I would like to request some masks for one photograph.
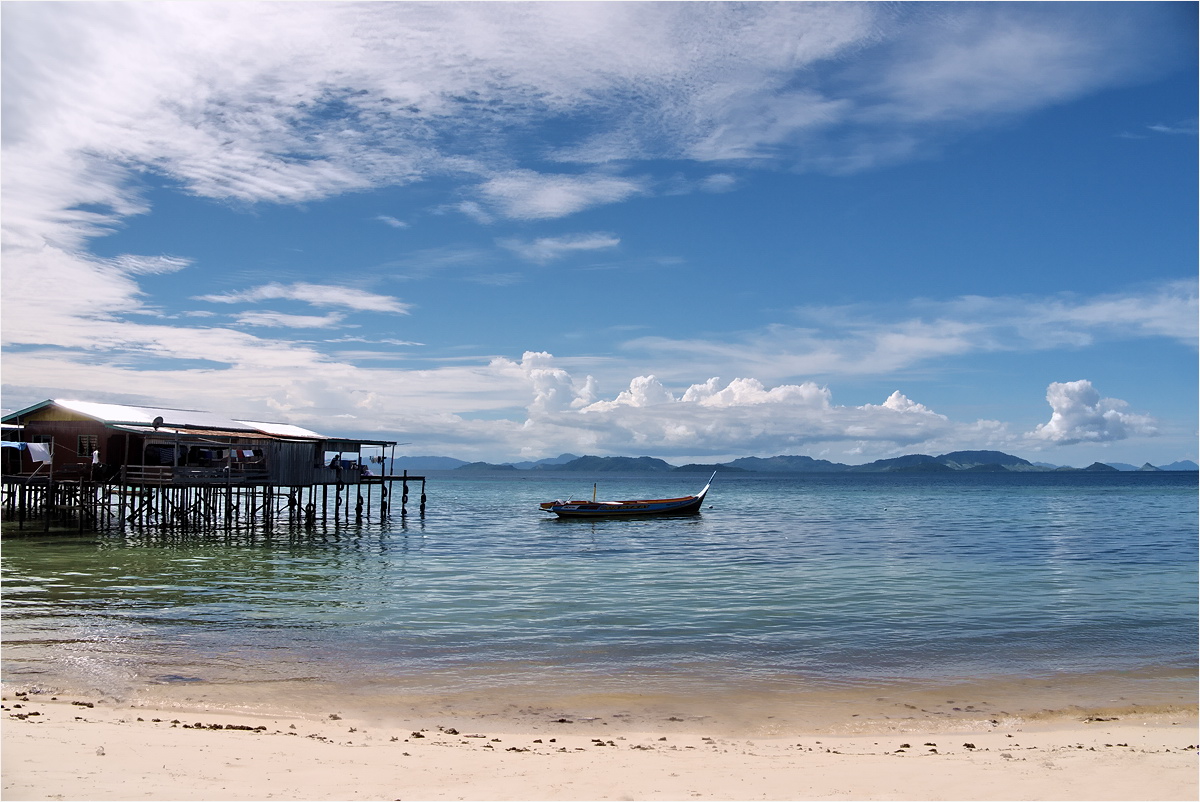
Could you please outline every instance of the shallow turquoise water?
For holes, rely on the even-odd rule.
[[[1195,474],[863,475],[719,475],[699,517],[615,521],[561,521],[537,511],[540,500],[590,496],[593,476],[431,474],[427,517],[229,536],[186,536],[143,533],[9,537],[3,548],[4,680],[118,689],[156,682],[355,681],[385,685],[418,681],[453,689],[469,685],[580,681],[605,689],[666,687],[731,688],[759,683],[835,688],[900,681],[951,681],[971,676],[1019,679],[1111,672],[1193,671],[1197,660],[1197,479]],[[700,489],[706,474],[599,478],[601,498],[676,496]]]

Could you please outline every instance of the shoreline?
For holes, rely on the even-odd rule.
[[[729,736],[771,736],[790,730],[843,734],[864,730],[971,727],[1003,721],[1196,713],[1199,678],[1194,667],[1162,666],[1134,670],[979,677],[906,677],[845,679],[837,683],[800,675],[752,678],[712,673],[664,672],[585,673],[488,664],[416,675],[361,674],[349,669],[334,681],[327,671],[312,673],[265,663],[244,664],[232,671],[192,660],[160,664],[178,674],[140,673],[147,667],[123,660],[87,660],[72,668],[64,658],[40,658],[20,665],[7,661],[0,692],[9,697],[20,691],[40,699],[71,695],[108,704],[199,711],[208,709],[300,717],[336,715],[385,725],[398,715],[421,717],[453,716],[473,720],[505,719],[521,722],[564,717],[603,720],[650,729],[692,722]]]
[[[577,695],[570,706],[501,698],[485,709],[464,699],[422,700],[372,712],[348,703],[337,713],[320,697],[304,710],[248,706],[215,688],[121,700],[96,694],[42,691],[6,684],[3,694],[3,797],[7,800],[76,799],[530,799],[1195,799],[1197,792],[1197,705],[1126,705],[1118,712],[1070,706],[996,718],[961,709],[953,716],[901,707],[910,717],[859,716],[839,706],[807,719],[786,709],[748,729],[734,717],[701,716],[702,704],[670,717],[643,698]]]

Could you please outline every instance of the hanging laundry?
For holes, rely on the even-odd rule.
[[[52,462],[52,457],[49,445],[44,443],[28,443],[27,448],[33,461],[42,462]]]

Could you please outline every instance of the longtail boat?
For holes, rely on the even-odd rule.
[[[563,518],[587,518],[632,517],[666,515],[686,515],[698,513],[715,476],[715,471],[708,483],[698,494],[676,498],[611,501],[596,501],[594,484],[593,500],[559,500],[540,503],[540,509],[546,512],[554,513]]]

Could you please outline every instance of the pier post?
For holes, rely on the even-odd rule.
[[[120,525],[120,531],[124,534],[126,523],[125,517],[127,501],[129,490],[127,479],[127,466],[121,465],[120,474],[118,506]]]

